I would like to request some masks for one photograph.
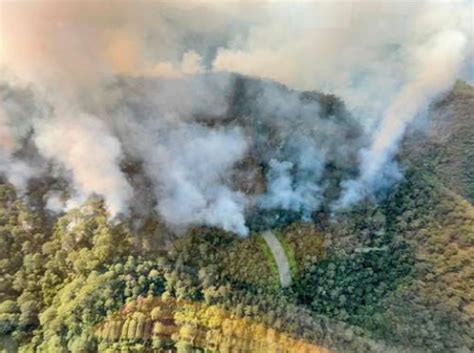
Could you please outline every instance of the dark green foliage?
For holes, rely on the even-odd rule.
[[[259,210],[252,215],[247,222],[249,226],[249,228],[257,232],[261,232],[270,228],[281,228],[287,226],[292,223],[301,220],[303,217],[302,213],[300,212],[291,211],[279,209],[272,210]]]
[[[114,224],[109,222],[101,202],[93,201],[58,218],[52,228],[41,213],[31,211],[9,186],[0,186],[0,265],[0,335],[7,337],[5,344],[48,352],[93,352],[108,346],[95,335],[95,328],[106,318],[123,310],[132,312],[135,327],[126,327],[132,333],[144,330],[145,320],[138,311],[135,316],[133,301],[152,297],[173,298],[179,302],[197,302],[218,306],[232,315],[248,318],[283,332],[315,342],[322,342],[342,352],[375,351],[383,349],[367,338],[380,340],[394,346],[426,352],[453,352],[474,347],[470,326],[474,311],[472,300],[472,267],[474,235],[474,212],[471,205],[446,189],[435,178],[409,167],[405,179],[377,205],[362,204],[332,219],[326,214],[318,213],[318,227],[311,223],[296,223],[273,230],[293,260],[294,287],[284,290],[278,289],[275,269],[257,233],[242,239],[217,229],[204,227],[191,229],[165,249],[140,251],[126,223]],[[123,342],[120,347],[132,347],[138,351],[149,349],[151,344],[136,339]]]
[[[294,290],[300,301],[316,312],[355,324],[364,326],[374,313],[382,309],[384,299],[402,284],[410,280],[409,276],[413,270],[414,260],[414,251],[405,239],[399,237],[397,232],[391,225],[391,219],[396,216],[383,204],[376,208],[366,205],[360,205],[347,214],[339,215],[336,223],[331,226],[335,244],[328,251],[327,258],[309,267],[294,285]]]
[[[397,249],[392,247],[384,251],[371,251],[367,253],[351,255],[345,258],[325,260],[308,270],[296,285],[295,289],[302,303],[307,305],[316,312],[357,324],[363,325],[367,316],[373,315],[378,309],[381,300],[396,288],[411,271],[413,260],[405,246]]]

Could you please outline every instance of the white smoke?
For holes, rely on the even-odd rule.
[[[18,149],[18,144],[13,139],[9,118],[5,110],[0,106],[0,147],[1,145],[0,154],[0,172],[5,174],[8,180],[19,190],[24,190],[28,180],[32,174],[32,170],[27,164],[22,161],[15,160],[13,157],[13,153]]]
[[[119,164],[124,161],[138,161],[152,185],[150,193],[163,220],[176,230],[198,224],[211,225],[246,235],[245,215],[250,206],[296,211],[308,216],[320,207],[325,193],[335,182],[341,184],[344,192],[338,206],[346,206],[388,185],[401,176],[393,157],[408,125],[438,96],[448,90],[472,57],[472,28],[468,1],[441,2],[359,1],[262,2],[251,6],[244,1],[231,4],[142,2],[136,3],[43,1],[31,3],[0,2],[3,15],[0,24],[0,67],[7,73],[37,85],[33,88],[47,103],[31,104],[18,90],[4,89],[0,104],[0,171],[19,188],[25,189],[29,179],[46,171],[39,165],[49,160],[56,175],[71,180],[72,194],[65,207],[74,207],[92,195],[102,196],[111,216],[127,212],[138,191]],[[245,83],[243,88],[223,70],[277,81],[293,88],[328,92],[340,96],[366,133],[362,139],[357,136],[363,133],[342,108],[326,108],[318,101],[331,99],[312,95],[311,100],[271,82]],[[244,194],[235,184],[236,167],[251,160],[266,171],[266,189],[255,195]],[[47,204],[56,211],[62,207],[64,195],[52,192]],[[340,173],[328,180],[328,166]]]
[[[75,114],[71,116],[60,116],[41,121],[36,127],[34,141],[41,155],[58,163],[71,175],[74,188],[74,195],[68,202],[68,208],[76,207],[82,203],[91,195],[95,194],[104,197],[108,210],[112,217],[121,212],[127,213],[128,203],[132,195],[132,189],[120,169],[119,164],[122,154],[120,143],[108,130],[106,126],[102,121],[95,117],[83,114]]]
[[[43,113],[42,107],[35,105],[34,97],[30,93],[28,89],[19,89],[15,92],[9,84],[0,84],[0,173],[4,174],[9,182],[13,184],[19,192],[25,192],[29,179],[41,174],[43,170],[39,164],[26,157],[19,156],[24,146],[26,136],[31,132],[33,121],[40,119]]]
[[[363,125],[371,136],[372,146],[360,153],[361,162],[359,179],[344,182],[343,186],[346,190],[337,206],[347,206],[389,185],[402,175],[393,160],[398,144],[408,126],[436,97],[450,89],[459,75],[472,69],[473,48],[472,13],[472,1],[449,1],[398,1],[304,2],[297,5],[283,2],[266,6],[271,18],[260,16],[244,40],[237,40],[227,47],[220,48],[213,63],[214,70],[228,70],[273,79],[301,89],[318,89],[332,92],[343,98],[353,114]]]
[[[316,210],[320,205],[322,200],[320,179],[323,168],[321,164],[322,159],[318,159],[317,152],[309,149],[306,156],[301,156],[301,164],[294,165],[291,161],[278,161],[274,159],[270,160],[269,165],[269,171],[267,175],[267,191],[262,197],[260,201],[260,206],[265,209],[277,209],[290,210],[296,212],[302,212],[304,217],[309,218],[312,211]],[[305,161],[306,157],[311,158]],[[312,152],[316,154],[309,154]]]
[[[346,191],[340,201],[343,207],[358,201],[369,193],[377,183],[383,182],[387,178],[380,177],[387,173],[388,166],[397,150],[398,144],[410,122],[438,95],[448,90],[454,83],[462,65],[467,41],[462,33],[455,31],[442,31],[422,46],[418,48],[414,54],[416,59],[411,81],[406,84],[392,102],[385,113],[379,127],[376,131],[370,149],[362,151],[361,174],[358,180],[346,183]]]
[[[153,186],[153,194],[157,204],[156,209],[164,221],[174,229],[181,230],[192,225],[206,224],[215,226],[244,235],[248,232],[245,222],[244,212],[248,202],[244,195],[231,187],[233,167],[238,162],[243,159],[247,151],[246,137],[239,128],[211,128],[194,121],[200,118],[218,121],[226,113],[232,80],[229,75],[219,75],[211,77],[203,76],[186,77],[174,80],[148,80],[133,79],[118,83],[116,87],[108,91],[113,98],[109,100],[111,117],[109,123],[119,138],[126,153],[134,159],[143,162],[143,169]]]
[[[201,73],[205,71],[204,67],[202,65],[202,59],[200,55],[195,52],[196,51],[191,50],[183,54],[183,56],[180,64],[176,65],[169,61],[165,61],[156,63],[149,74],[152,76],[166,78],[179,78],[185,75],[192,75]]]
[[[35,175],[36,169],[32,167],[27,163],[23,161],[14,159],[13,157],[4,150],[0,150],[0,172],[4,174],[9,182],[20,192],[24,192],[31,177]]]
[[[236,162],[243,158],[246,151],[246,145],[244,137],[240,130],[219,131],[191,125],[170,133],[159,152],[149,161],[155,166],[159,200],[158,209],[166,221],[175,226],[183,225],[204,224],[218,226],[226,230],[244,234],[248,232],[243,214],[246,204],[246,198],[240,193],[232,190],[228,187],[231,169]]]
[[[220,47],[213,62],[213,70],[227,70],[254,76],[272,79],[298,89],[309,90],[314,89],[335,94],[342,98],[356,117],[369,128],[377,124],[381,116],[401,87],[410,80],[412,73],[410,67],[417,49],[440,32],[446,30],[456,30],[469,37],[471,53],[463,57],[464,65],[471,65],[473,32],[472,27],[472,4],[469,0],[435,1],[371,1],[356,0],[352,1],[303,1],[296,4],[289,2],[270,2],[264,5],[264,11],[255,11],[257,15],[246,36],[239,35],[226,46]]]

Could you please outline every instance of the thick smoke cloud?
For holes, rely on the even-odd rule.
[[[225,181],[229,181],[229,173],[233,165],[245,156],[246,144],[245,139],[241,131],[235,129],[227,131],[212,130],[197,126],[189,125],[184,128],[172,132],[163,146],[163,153],[156,156],[158,160],[151,160],[161,171],[157,185],[157,193],[160,197],[159,208],[160,214],[172,225],[178,226],[182,224],[205,224],[218,226],[226,230],[242,234],[247,233],[243,214],[246,200],[243,194],[230,189]]]
[[[208,76],[204,75],[172,80],[148,80],[136,79],[120,80],[107,91],[109,104],[107,108],[108,122],[116,133],[130,158],[142,162],[144,171],[153,185],[153,193],[157,202],[156,209],[169,226],[179,230],[190,225],[208,224],[241,234],[247,234],[244,213],[247,201],[243,194],[231,187],[232,169],[247,153],[247,143],[244,133],[237,127],[219,127],[213,128],[199,122],[200,118],[219,123],[228,108],[228,95],[230,91],[231,79],[229,75]]]
[[[233,2],[229,4],[193,2],[180,3],[140,2],[19,1],[1,2],[0,75],[5,82],[0,90],[0,172],[19,189],[26,189],[29,179],[48,174],[70,181],[69,199],[63,204],[63,194],[52,191],[47,205],[55,209],[73,207],[93,195],[102,196],[112,217],[139,206],[138,195],[151,194],[152,206],[169,226],[179,230],[198,224],[214,225],[240,234],[247,234],[246,215],[256,208],[266,210],[281,209],[300,213],[305,218],[329,201],[338,207],[348,206],[389,185],[402,176],[393,158],[407,127],[434,99],[448,90],[460,74],[470,71],[469,62],[473,57],[468,1],[437,2],[363,1],[341,2]],[[290,89],[314,90],[341,96],[347,107],[333,98],[308,92],[301,94]],[[291,88],[286,88],[274,82],[244,79],[221,71],[230,71],[279,82]],[[133,177],[141,172],[150,185],[138,185]],[[33,82],[29,88],[17,88]]]
[[[342,206],[357,202],[379,183],[387,178],[382,176],[390,166],[391,160],[396,152],[396,148],[408,125],[429,103],[433,98],[449,89],[454,83],[457,74],[460,70],[467,39],[458,31],[445,31],[440,33],[423,46],[419,48],[415,54],[416,58],[412,80],[404,86],[388,107],[379,126],[376,131],[370,149],[362,151],[361,174],[358,180],[346,183],[347,190],[340,200]]]
[[[305,96],[271,84],[261,84],[257,97],[255,110],[252,118],[256,123],[269,128],[258,135],[255,147],[263,164],[269,166],[266,174],[267,184],[266,193],[262,195],[258,202],[259,206],[265,209],[280,209],[298,212],[307,217],[320,206],[324,198],[323,193],[329,185],[325,180],[324,172],[327,165],[335,165],[347,177],[351,174],[343,169],[353,166],[357,151],[363,146],[358,134],[359,127],[352,123],[349,119],[345,119],[347,113],[340,102],[334,101],[333,111],[327,112],[320,103],[321,97]]]
[[[357,132],[357,124],[352,125],[342,104],[334,99],[333,112],[324,112],[317,95],[302,95],[275,83],[248,79],[229,74],[207,74],[172,80],[121,79],[107,89],[109,106],[107,108],[108,122],[119,138],[127,155],[143,163],[143,169],[153,184],[153,193],[157,201],[157,210],[167,223],[177,229],[194,224],[214,225],[241,234],[248,232],[245,222],[246,211],[251,208],[292,210],[307,216],[320,205],[325,185],[322,174],[327,163],[332,163],[338,167],[354,165],[355,154],[361,145]],[[245,180],[253,186],[268,178],[267,190],[253,191],[245,190]],[[185,101],[176,99],[175,92],[180,92],[179,97],[186,97]],[[261,167],[267,168],[266,177],[261,176]],[[347,141],[344,145],[339,144],[340,139]]]
[[[272,14],[271,18],[266,18],[251,28],[248,37],[219,50],[213,64],[214,70],[229,70],[273,79],[301,89],[317,89],[332,92],[342,97],[355,117],[365,126],[373,141],[372,148],[361,151],[360,180],[345,183],[346,192],[337,206],[347,206],[388,185],[400,177],[400,172],[392,160],[398,144],[410,122],[438,96],[449,90],[460,74],[474,69],[472,65],[473,54],[472,5],[469,1],[423,1],[417,2],[354,1],[350,2],[305,2],[294,6],[288,3],[268,4],[268,12]]]
[[[67,208],[76,207],[85,201],[89,195],[97,194],[104,197],[112,217],[121,212],[126,214],[129,201],[132,195],[132,189],[119,167],[119,162],[122,155],[121,147],[116,137],[112,136],[103,122],[95,117],[82,114],[77,114],[71,117],[55,117],[44,121],[36,126],[34,141],[40,154],[46,158],[57,162],[64,168],[66,173],[70,173],[74,187],[74,196],[67,202]]]

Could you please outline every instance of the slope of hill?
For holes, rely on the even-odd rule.
[[[416,165],[421,165],[424,169],[437,175],[446,186],[474,204],[474,87],[459,80],[453,90],[440,101],[434,105],[423,133],[417,132],[406,140],[405,153]]]
[[[377,207],[362,207],[343,216],[324,233],[327,254],[297,272],[295,285],[287,291],[277,291],[260,281],[255,288],[246,278],[249,274],[266,277],[262,260],[239,273],[234,272],[222,282],[218,275],[238,264],[234,261],[223,265],[217,259],[203,266],[206,252],[192,255],[179,255],[184,264],[201,263],[200,277],[206,279],[207,285],[214,281],[212,286],[205,290],[205,307],[219,303],[239,317],[252,318],[296,337],[305,337],[315,344],[340,352],[353,352],[364,351],[385,352],[392,349],[396,352],[465,352],[473,349],[472,325],[474,316],[472,311],[474,288],[472,281],[472,261],[474,253],[474,208],[468,203],[421,170],[410,170],[406,180]],[[230,285],[232,299],[218,299],[212,294],[217,283]],[[310,335],[305,334],[303,321],[293,318],[308,315],[308,311],[320,318],[317,325],[311,324]],[[119,334],[109,343],[117,346],[129,347],[134,340]],[[268,318],[268,309],[262,309],[277,297],[283,300],[276,309],[279,314]],[[280,232],[287,238],[296,229],[306,229],[298,224]],[[195,243],[206,244],[211,238],[195,237],[193,248],[204,247]],[[152,333],[148,339],[139,341],[149,348],[154,337]],[[303,243],[312,238],[307,231],[298,241]],[[211,279],[204,272],[220,267]],[[251,252],[247,252],[241,257],[252,259]],[[229,253],[222,247],[216,253]],[[190,249],[179,254],[192,254]],[[272,300],[264,299],[268,295],[274,296]],[[327,330],[332,333],[329,340]],[[200,337],[196,331],[196,341]]]
[[[244,239],[213,227],[193,227],[180,237],[172,236],[155,213],[147,214],[140,228],[133,222],[109,222],[103,201],[93,198],[80,207],[57,217],[42,208],[48,189],[38,180],[37,187],[26,195],[19,195],[7,182],[0,185],[0,339],[7,352],[159,352],[164,346],[173,351],[213,350],[225,352],[231,345],[245,352],[277,350],[319,352],[393,352],[462,353],[474,351],[474,265],[474,208],[468,200],[473,182],[468,161],[472,154],[470,120],[466,116],[472,97],[472,87],[459,86],[437,106],[438,115],[422,147],[410,150],[408,139],[400,159],[406,163],[405,178],[376,204],[363,203],[343,212],[331,214],[323,207],[304,223],[292,211],[279,210],[251,215],[252,233]],[[259,233],[270,228],[278,239],[288,259],[293,282],[289,288],[280,289],[276,262]],[[299,98],[326,100],[328,114],[351,130],[351,122],[336,98],[307,92]],[[449,142],[443,153],[435,137],[445,131]],[[235,101],[233,106],[245,122],[247,104]],[[335,162],[325,173],[334,176],[354,171],[341,171]],[[242,90],[245,85],[255,88],[249,81],[236,80],[235,90]],[[249,160],[250,169],[266,168],[259,160]],[[139,164],[129,164],[130,175],[139,175]],[[449,117],[448,128],[441,128],[442,117]],[[337,181],[333,187],[326,192],[337,194]],[[439,154],[447,157],[446,163],[435,158]]]

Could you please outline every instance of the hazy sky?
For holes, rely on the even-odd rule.
[[[79,84],[116,73],[175,77],[181,74],[205,70],[230,70],[271,78],[304,89],[324,89],[342,91],[342,86],[354,85],[375,71],[380,78],[377,65],[385,69],[389,58],[391,64],[402,63],[404,52],[444,27],[463,31],[472,42],[473,10],[468,1],[392,1],[382,0],[360,1],[213,1],[162,2],[158,1],[110,1],[28,0],[16,1],[0,0],[0,63],[4,70],[27,80],[40,79],[60,80]],[[393,76],[392,71],[382,77]]]

